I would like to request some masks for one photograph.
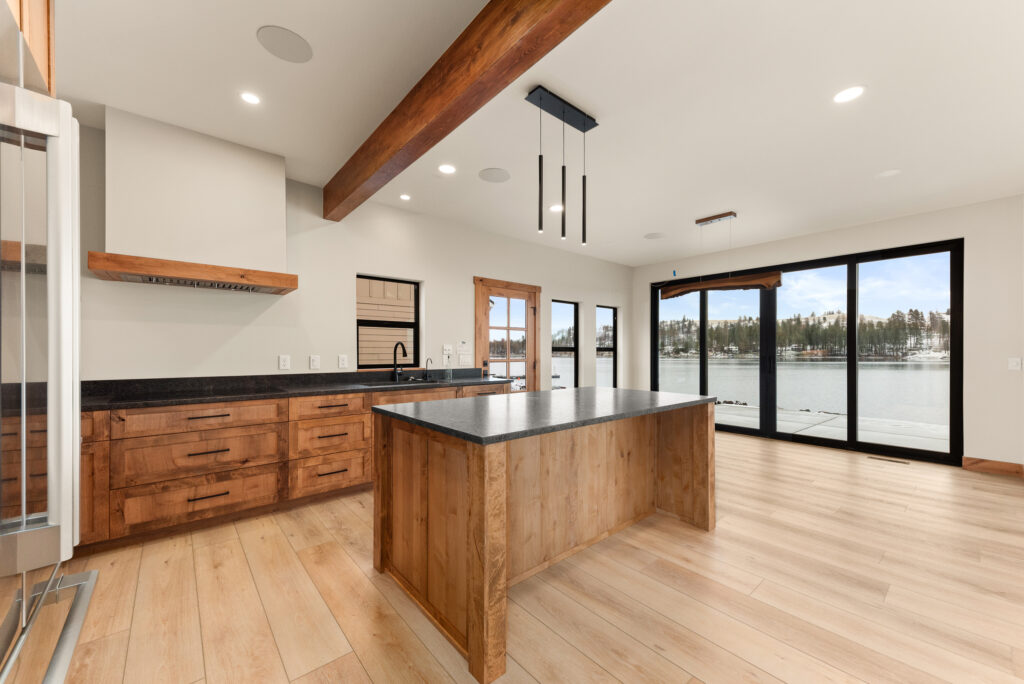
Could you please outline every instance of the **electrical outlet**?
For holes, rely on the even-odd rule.
[[[321,366],[320,363],[320,355],[309,355],[309,370],[319,370]]]
[[[450,344],[443,344],[443,350],[442,354],[449,355],[453,354],[453,345],[449,343]]]
[[[278,355],[278,370],[290,370],[291,366],[290,355]]]
[[[338,354],[338,369],[348,369],[348,358],[347,354]]]
[[[1010,357],[1008,360],[1008,370],[1015,371],[1022,371],[1022,359],[1019,357]]]

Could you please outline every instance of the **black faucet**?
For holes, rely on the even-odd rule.
[[[394,366],[392,379],[395,381],[399,381],[402,376],[402,372],[398,366],[398,359],[397,355],[399,346],[401,347],[403,358],[407,358],[407,351],[403,342],[400,341],[395,344],[393,352],[394,352]]]

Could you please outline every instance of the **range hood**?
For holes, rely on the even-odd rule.
[[[169,285],[186,287],[284,295],[298,288],[298,275],[283,273],[128,255],[89,251],[88,256],[88,268],[101,279],[113,281]]]

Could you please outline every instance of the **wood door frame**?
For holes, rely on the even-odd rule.
[[[485,376],[489,365],[489,295],[494,294],[500,296],[527,300],[527,374],[526,391],[535,391],[539,389],[540,354],[539,313],[541,287],[519,283],[474,276],[475,300],[475,357],[477,366],[483,369]],[[530,363],[530,354],[532,350],[533,364]]]

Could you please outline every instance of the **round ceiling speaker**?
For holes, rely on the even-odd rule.
[[[494,183],[502,183],[508,181],[510,178],[510,174],[506,169],[494,167],[496,168],[486,168],[480,171],[478,175],[483,181]]]
[[[309,43],[300,35],[288,29],[274,25],[267,25],[258,29],[257,38],[260,43],[268,52],[282,60],[294,63],[302,63],[307,62],[313,57],[313,51]]]

